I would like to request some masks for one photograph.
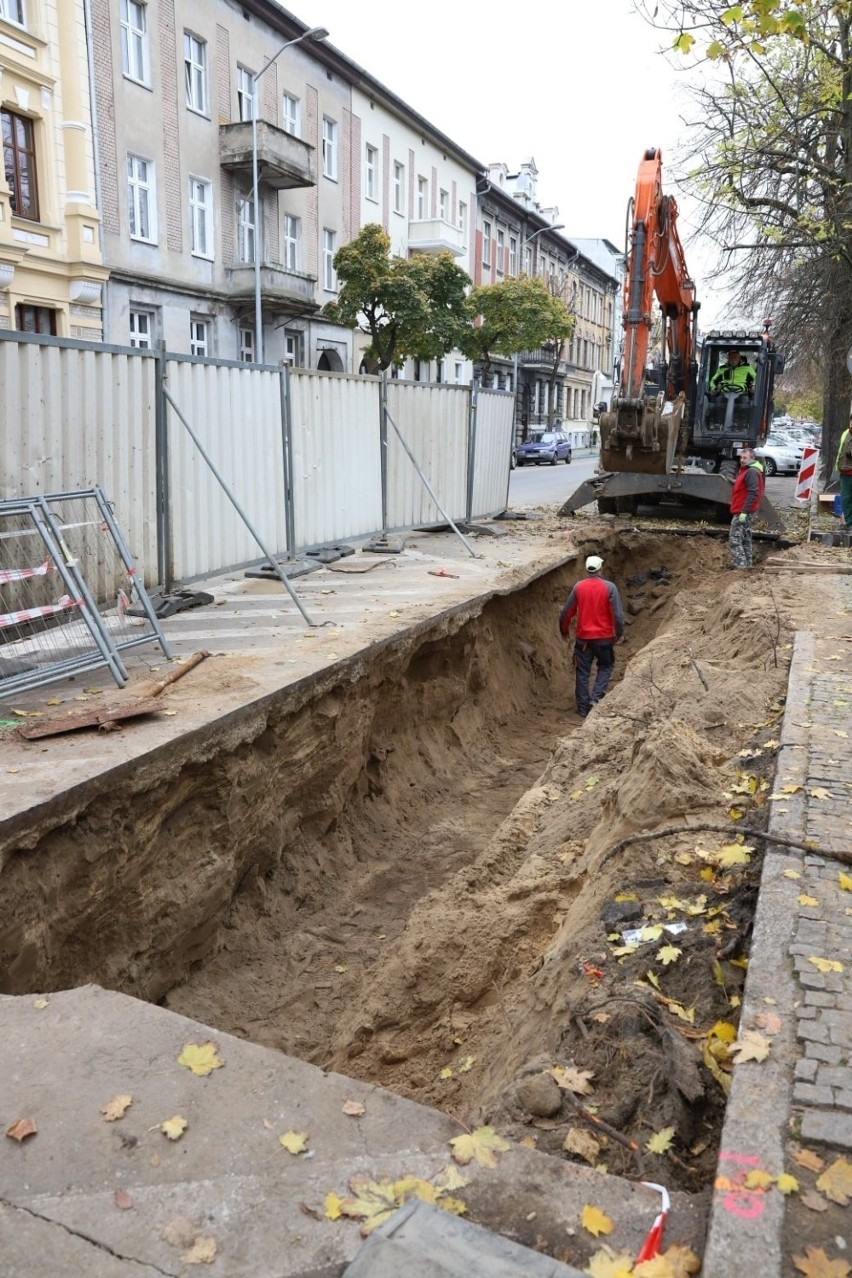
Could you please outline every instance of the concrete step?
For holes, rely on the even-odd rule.
[[[344,1272],[343,1278],[449,1278],[467,1278],[474,1273],[479,1278],[583,1278],[581,1272],[472,1223],[415,1199],[403,1207],[370,1237]]]

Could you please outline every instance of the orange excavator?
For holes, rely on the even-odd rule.
[[[717,516],[727,518],[731,481],[738,467],[738,454],[744,446],[758,447],[767,436],[772,417],[774,378],[785,366],[769,335],[768,320],[760,333],[724,328],[699,337],[697,321],[699,306],[677,229],[677,203],[663,192],[661,151],[650,148],[640,164],[634,197],[628,209],[628,245],[623,307],[624,352],[619,385],[608,410],[600,418],[601,443],[599,472],[579,487],[559,511],[564,516],[595,500],[601,513],[635,513],[639,504],[668,506],[701,502],[714,506]],[[649,367],[655,299],[660,309],[660,338],[653,364]],[[766,498],[760,512],[773,523],[778,521]],[[732,362],[742,366],[734,378],[726,371]],[[728,358],[731,351],[739,353],[738,362]]]

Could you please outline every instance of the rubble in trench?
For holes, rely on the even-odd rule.
[[[558,609],[573,575],[505,601],[471,633],[421,653],[406,682],[378,700],[365,766],[341,813],[302,831],[302,842],[275,872],[249,886],[235,901],[219,954],[163,1000],[177,1011],[444,1109],[468,1125],[485,1121],[540,1150],[624,1174],[643,1173],[670,1186],[696,1192],[712,1178],[729,1066],[726,1045],[736,1025],[763,844],[747,834],[763,827],[784,696],[794,614],[812,605],[781,577],[725,573],[726,549],[713,541],[628,537],[604,550],[607,572],[620,586],[629,621],[627,645],[617,648],[618,681],[585,723],[573,715],[568,651],[554,636]],[[609,854],[619,839],[685,822],[729,827],[729,835],[700,831],[644,840]],[[520,695],[521,671],[537,690],[532,705]]]

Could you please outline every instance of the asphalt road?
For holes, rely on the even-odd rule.
[[[509,497],[509,507],[520,510],[542,506],[560,505],[583,482],[594,474],[597,464],[597,453],[574,453],[574,458],[570,464],[559,463],[555,466],[549,465],[516,467],[510,474]],[[765,493],[776,507],[793,506],[796,476],[778,476],[767,480]]]

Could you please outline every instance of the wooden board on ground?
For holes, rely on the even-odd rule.
[[[92,727],[109,730],[112,725],[124,720],[151,714],[163,710],[163,701],[155,698],[149,698],[130,701],[89,711],[73,712],[57,716],[38,724],[21,724],[17,730],[19,735],[29,741]]]

